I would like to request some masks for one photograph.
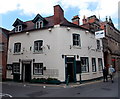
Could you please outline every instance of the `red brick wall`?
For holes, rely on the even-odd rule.
[[[0,52],[0,57],[3,59],[0,61],[0,65],[2,65],[2,78],[5,79],[6,79],[6,70],[7,60],[7,56],[8,44],[8,40],[7,35],[9,31],[8,31],[4,29],[2,29],[2,34],[0,31],[0,43],[4,43],[4,51],[2,52]],[[3,34],[4,32],[4,36]],[[6,35],[6,36],[5,37],[5,35]]]
[[[63,19],[64,21],[64,12],[62,8],[58,5],[57,5],[55,6],[54,7],[54,25],[60,24],[60,21],[61,23]]]

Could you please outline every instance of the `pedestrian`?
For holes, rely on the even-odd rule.
[[[109,67],[109,73],[111,80],[112,84],[114,82],[113,79],[113,75],[115,71],[115,70],[112,66],[111,64]]]
[[[108,71],[106,67],[104,67],[103,70],[103,82],[106,82],[104,81],[108,82],[107,74],[108,76]]]

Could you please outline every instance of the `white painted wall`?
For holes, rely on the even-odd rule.
[[[9,40],[8,57],[8,64],[12,64],[14,62],[19,62],[19,59],[35,59],[35,62],[38,63],[42,62],[44,67],[46,67],[47,70],[44,71],[44,75],[33,75],[33,70],[32,71],[31,69],[32,78],[37,77],[48,77],[48,76],[52,77],[57,78],[62,81],[65,81],[65,58],[62,58],[62,55],[78,55],[81,57],[89,57],[89,68],[90,72],[88,73],[82,73],[82,79],[85,80],[99,77],[103,74],[102,73],[98,71],[98,67],[96,73],[92,73],[91,61],[91,57],[98,58],[103,58],[103,56],[102,51],[95,51],[91,50],[92,49],[96,49],[97,45],[96,44],[96,40],[94,35],[90,33],[85,33],[85,31],[75,28],[71,28],[69,32],[67,29],[67,27],[60,27],[58,24],[58,26],[53,27],[51,32],[46,29],[33,31],[29,32],[31,34],[27,35],[25,34],[27,33],[21,33],[13,35],[10,36]],[[44,49],[43,53],[39,54],[35,54],[33,51],[34,47],[34,41],[36,41],[37,40],[43,40]],[[71,43],[73,42],[72,35],[73,33],[80,34],[81,42],[81,48],[77,48],[73,47],[70,49],[70,46],[74,45]],[[21,49],[25,48],[24,52],[23,50],[22,52],[23,54],[18,55],[14,55],[13,50],[14,52],[14,43],[18,43],[16,42],[21,42],[22,46]],[[77,73],[77,80],[79,80],[79,76]],[[50,49],[47,48],[47,45],[50,45]],[[89,45],[91,48],[89,51],[88,48]],[[98,66],[97,62],[97,58],[96,61],[96,65]],[[50,73],[50,71],[52,68],[52,71],[51,71],[53,74]],[[30,47],[32,47],[32,49],[30,52]],[[10,75],[6,77],[10,78]],[[9,49],[11,49],[11,53],[9,50]],[[32,69],[33,69],[33,65],[32,64]],[[102,42],[101,43],[102,45]]]

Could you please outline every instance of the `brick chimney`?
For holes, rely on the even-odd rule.
[[[60,24],[60,22],[64,20],[64,12],[62,8],[61,9],[60,5],[56,5],[55,7],[54,5],[54,25]]]
[[[77,24],[75,25],[79,25],[79,19],[80,19],[78,15],[74,16],[72,19],[72,23]]]
[[[84,14],[82,21],[84,25],[85,24],[87,23],[87,19],[86,19]]]

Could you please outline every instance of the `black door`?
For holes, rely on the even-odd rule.
[[[72,63],[67,63],[67,78],[69,74],[69,82],[74,82],[74,67],[73,69],[74,64]]]
[[[66,60],[66,80],[68,80],[68,75],[69,77],[69,82],[76,82],[75,69],[75,68],[74,64],[75,66],[74,62],[75,58],[73,57],[67,57]]]
[[[22,80],[26,82],[30,82],[31,78],[31,64],[23,64],[22,68],[23,66],[22,71]]]

